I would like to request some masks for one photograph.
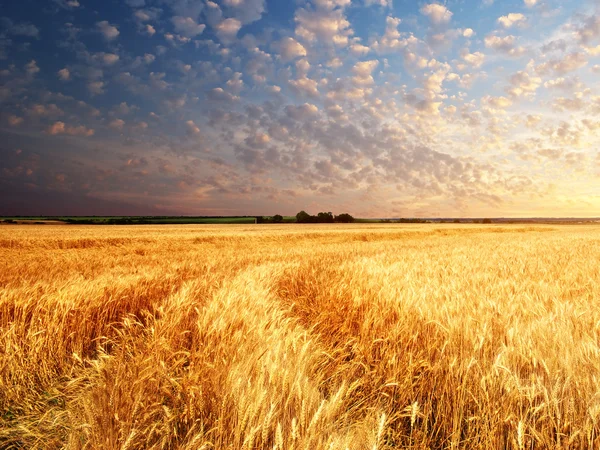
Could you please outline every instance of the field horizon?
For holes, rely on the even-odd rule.
[[[44,449],[380,449],[596,449],[600,444],[600,267],[600,226],[494,225],[335,224],[292,227],[285,225],[186,225],[102,226],[14,225],[0,228],[0,447]]]

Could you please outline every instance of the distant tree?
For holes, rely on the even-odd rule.
[[[483,224],[491,224],[492,222],[492,220],[488,218],[484,219],[482,221]]]
[[[311,221],[311,217],[308,213],[304,211],[300,211],[300,212],[296,214],[296,221],[299,223],[310,223]]]
[[[456,219],[455,218],[454,223],[460,223],[462,222],[458,219]]]
[[[354,217],[349,214],[345,213],[341,214],[340,214],[335,217],[335,222],[342,223],[353,223],[355,219],[354,218]]]
[[[264,217],[260,216],[256,216],[256,223],[259,224],[265,223],[265,221]]]
[[[334,222],[334,218],[332,213],[330,212],[319,212],[317,216],[317,222],[320,223],[332,223]]]
[[[279,223],[283,222],[283,216],[276,214],[278,215],[274,215],[272,218],[273,223]]]

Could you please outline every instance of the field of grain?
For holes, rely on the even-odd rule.
[[[582,226],[370,225],[94,226],[0,226],[0,448],[54,449],[484,449],[599,449],[600,441],[600,227]]]

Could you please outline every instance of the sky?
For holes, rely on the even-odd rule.
[[[600,217],[600,0],[452,0],[434,2],[411,0],[0,0],[0,215],[294,215],[300,210],[346,212],[362,217]]]

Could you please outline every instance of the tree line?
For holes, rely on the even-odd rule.
[[[305,211],[301,211],[295,215],[296,223],[352,223],[356,220],[350,214],[344,213],[335,216],[330,212],[320,212],[316,215],[310,215]],[[257,217],[257,223],[282,223],[284,220],[283,216],[279,215],[275,215],[271,217]]]

